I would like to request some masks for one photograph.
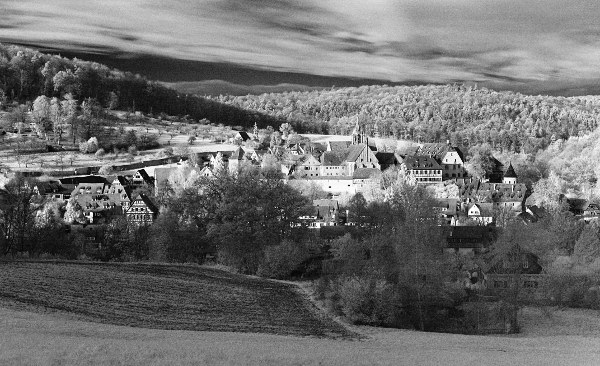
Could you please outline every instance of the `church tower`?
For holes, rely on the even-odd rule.
[[[352,133],[352,145],[364,144],[368,144],[368,138],[367,138],[365,133],[361,129],[359,124],[358,119],[357,119],[355,127]]]
[[[254,140],[257,140],[258,142],[259,137],[258,133],[259,133],[258,127],[256,122],[255,122],[253,130],[253,133],[254,137],[253,135]]]
[[[504,173],[503,182],[505,184],[516,184],[517,182],[517,176],[515,171],[511,163],[509,163],[509,166],[505,174]]]

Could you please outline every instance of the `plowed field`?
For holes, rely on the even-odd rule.
[[[233,274],[218,270],[189,266],[175,266],[143,264],[83,264],[67,262],[0,262],[0,305],[30,310],[67,312],[85,320],[104,323],[158,329],[199,330],[270,333],[275,334],[327,337],[352,337],[351,333],[324,315],[293,285],[251,277]]]

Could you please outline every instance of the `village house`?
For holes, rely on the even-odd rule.
[[[497,235],[497,230],[495,227],[485,226],[452,226],[447,229],[446,240],[446,247],[444,251],[449,254],[470,255],[475,255],[483,253],[487,251],[489,247],[495,239]]]
[[[492,209],[493,211],[493,204],[489,203],[473,203],[467,206],[467,216],[469,220],[471,220],[479,225],[485,226],[493,224],[494,219]]]
[[[71,190],[61,185],[59,181],[39,181],[33,188],[33,192],[38,195],[42,196],[49,199],[54,199],[61,200],[65,201],[69,199],[71,194]]]
[[[432,157],[440,165],[442,172],[442,179],[445,180],[455,178],[462,178],[466,176],[466,173],[464,169],[464,157],[462,151],[457,147],[451,146],[449,140],[446,144],[440,143],[428,143],[420,144],[415,155],[424,155]]]
[[[152,201],[145,194],[140,194],[132,201],[131,205],[125,212],[126,217],[128,224],[132,228],[149,225],[151,225],[154,221],[158,215],[159,211]]]
[[[310,228],[316,229],[327,226],[336,226],[340,224],[340,214],[338,201],[331,199],[320,199],[316,200],[313,200],[313,204],[309,213],[298,218]]]
[[[432,184],[442,182],[442,167],[438,164],[436,160],[429,156],[423,155],[417,155],[413,156],[407,156],[402,159],[401,164],[405,167],[407,172],[413,176],[414,176],[418,184]]]
[[[135,172],[135,174],[131,177],[130,184],[134,187],[154,187],[154,178],[149,175],[146,171],[145,169],[140,169]]]
[[[121,215],[129,207],[131,200],[131,189],[128,185],[124,177],[119,176],[114,178],[110,184],[104,183],[79,183],[71,193],[71,198],[75,199],[82,209],[88,223],[93,224],[100,222],[102,220],[114,215]]]
[[[321,164],[312,154],[308,154],[303,156],[303,158],[296,164],[295,173],[296,178],[311,178],[320,176],[321,168]]]

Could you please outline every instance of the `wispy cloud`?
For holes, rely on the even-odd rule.
[[[0,41],[39,44],[68,49],[115,49],[123,52],[156,54],[190,60],[237,63],[260,68],[322,75],[385,79],[390,81],[419,80],[434,82],[461,80],[506,82],[513,80],[543,82],[600,78],[600,25],[600,7],[593,0],[574,0],[568,3],[558,0],[371,0],[252,0],[129,0],[82,1],[78,0],[0,0]]]

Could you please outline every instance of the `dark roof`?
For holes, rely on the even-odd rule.
[[[365,144],[359,144],[355,145],[351,145],[349,149],[347,157],[346,157],[345,161],[350,162],[355,162],[358,158],[363,150],[367,147]]]
[[[36,185],[39,194],[44,195],[44,194],[57,193],[65,193],[69,191],[63,187],[60,183],[59,181],[47,181],[45,182],[38,182]]]
[[[337,166],[341,165],[344,161],[344,157],[347,156],[346,151],[342,150],[340,151],[328,151],[324,152],[321,156],[321,163],[325,166]]]
[[[238,131],[237,134],[243,141],[246,141],[250,139],[250,137],[247,132],[243,131]]]
[[[396,150],[398,154],[399,155],[403,157],[406,156],[411,156],[416,155],[419,148],[418,146],[404,146]]]
[[[439,160],[443,158],[445,154],[449,151],[455,151],[449,144],[443,143],[423,143],[418,150],[418,155],[430,155]]]
[[[511,163],[509,163],[509,166],[505,174],[504,175],[505,178],[517,178],[516,172],[515,171]]]
[[[232,154],[229,159],[232,160],[241,160],[245,154],[245,151],[240,147],[238,147]]]
[[[447,209],[443,213],[448,216],[453,216],[457,214],[457,211],[458,199],[452,198],[447,198],[443,199],[438,199],[437,202],[436,207]]]
[[[493,239],[495,228],[487,226],[451,226],[446,238],[447,242],[447,247],[452,248],[476,248],[487,247]]]
[[[379,169],[373,168],[359,168],[354,171],[352,179],[363,179],[376,178],[381,176],[381,172]]]
[[[149,209],[154,213],[158,213],[159,211],[159,210],[150,199],[149,197],[142,193],[140,193],[138,197],[140,199],[141,199],[148,208]]]
[[[60,178],[59,181],[61,184],[66,185],[64,184],[76,185],[80,183],[102,183],[109,184],[110,182],[105,177],[97,175],[90,175],[86,176],[80,176]]]
[[[154,185],[154,178],[149,176],[149,174],[144,170],[146,169],[140,169],[137,171],[143,179],[146,184],[150,185]]]
[[[124,176],[120,175],[116,178],[121,185],[124,186],[124,187],[129,185],[129,182]]]
[[[423,169],[433,169],[440,170],[442,169],[435,159],[426,155],[417,155],[415,156],[408,156],[404,158],[404,162],[408,170]]]
[[[395,153],[391,152],[377,152],[375,155],[380,165],[394,165],[398,162],[397,161]]]
[[[527,189],[526,185],[522,183],[513,184],[495,183],[482,183],[481,181],[470,178],[462,178],[458,179],[454,179],[443,182],[445,185],[456,184],[459,189],[459,194],[462,199],[470,198],[479,202],[522,202],[524,201]]]

